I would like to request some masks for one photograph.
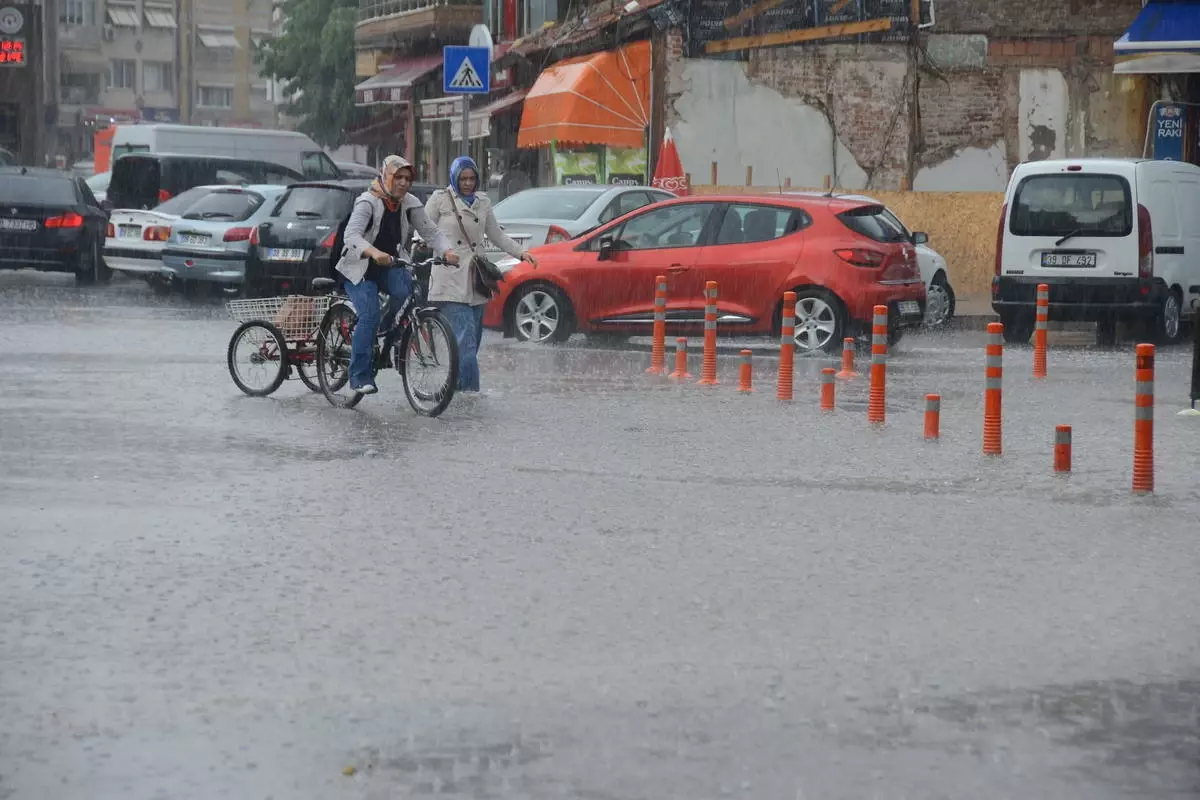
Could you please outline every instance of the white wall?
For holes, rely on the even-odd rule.
[[[1019,157],[1023,161],[1065,157],[1067,153],[1067,119],[1069,111],[1069,99],[1067,82],[1061,72],[1051,69],[1030,69],[1021,71],[1019,82],[1018,128],[1019,134]]]
[[[965,148],[957,152],[950,158],[936,165],[919,170],[913,180],[913,189],[917,191],[1004,191],[1008,180],[1007,149],[1003,141],[998,141],[988,148]]]
[[[685,172],[691,173],[693,184],[709,184],[712,161],[718,162],[718,183],[729,185],[744,183],[747,166],[752,166],[755,186],[776,186],[788,177],[795,187],[821,187],[826,175],[836,175],[836,185],[845,188],[863,188],[867,177],[844,144],[838,141],[835,167],[833,151],[833,136],[829,123],[820,111],[747,79],[743,63],[702,59],[683,59],[673,69],[671,93],[682,92],[673,106],[679,120],[671,127]]]

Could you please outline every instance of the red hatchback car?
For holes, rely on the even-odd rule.
[[[572,239],[536,248],[539,268],[522,263],[511,270],[485,311],[484,325],[523,341],[564,341],[571,333],[645,335],[653,323],[655,276],[666,275],[668,329],[673,335],[702,330],[706,280],[719,282],[718,331],[724,335],[779,333],[783,292],[797,292],[796,343],[799,352],[835,351],[843,338],[869,332],[875,304],[887,305],[893,342],[905,327],[921,324],[927,295],[909,235],[890,224],[882,206],[828,196],[764,196],[700,196],[660,202],[634,211]]]

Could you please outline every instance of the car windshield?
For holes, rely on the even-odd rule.
[[[608,187],[597,187],[593,189],[561,188],[529,189],[518,193],[503,200],[494,207],[494,212],[498,220],[526,219],[574,220],[581,217],[584,213]]]
[[[250,217],[265,201],[261,195],[252,192],[240,191],[217,190],[195,202],[183,215],[184,219],[224,221],[243,221]]]
[[[78,201],[75,188],[70,180],[64,177],[44,175],[10,175],[0,176],[0,204],[20,204],[66,206],[76,205]]]
[[[196,187],[183,192],[156,206],[153,210],[160,213],[179,216],[185,212],[196,202],[214,191],[213,189],[205,187]]]
[[[272,213],[272,217],[327,219],[335,219],[349,213],[352,196],[350,192],[332,188],[310,187],[297,187],[289,190]]]
[[[1013,235],[1062,237],[1070,235],[1110,236],[1128,236],[1132,230],[1132,202],[1129,184],[1124,178],[1116,175],[1080,173],[1061,173],[1032,176],[1021,181],[1014,194],[1010,224]]]

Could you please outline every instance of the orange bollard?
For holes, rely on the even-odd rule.
[[[821,383],[821,404],[820,406],[822,411],[831,411],[835,410],[835,377],[836,371],[833,367],[822,368]]]
[[[872,333],[872,354],[870,370],[870,381],[868,411],[868,422],[882,424],[886,417],[886,366],[888,351],[888,310],[886,305],[875,305],[874,309]]]
[[[665,338],[667,281],[666,276],[656,276],[656,284],[654,300],[654,315],[651,365],[646,371],[652,374],[660,375],[666,372],[665,361]]]
[[[1153,425],[1155,346],[1151,344],[1138,344],[1136,348],[1134,460],[1133,473],[1133,492],[1138,493],[1154,493],[1153,434]]]
[[[837,373],[837,377],[841,379],[849,379],[859,376],[855,371],[855,339],[847,336],[843,341],[841,371]]]
[[[698,383],[702,385],[717,385],[716,346],[716,331],[718,284],[714,281],[707,281],[705,288],[704,344],[701,377]]]
[[[669,376],[670,378],[679,379],[691,378],[692,376],[688,371],[687,363],[688,359],[687,346],[687,337],[676,337],[675,364],[675,369]]]
[[[983,454],[997,456],[1002,455],[1002,406],[1003,346],[1002,339],[1004,327],[1002,323],[988,323],[988,341],[986,349],[985,379],[985,407],[983,449]]]
[[[924,421],[924,438],[927,440],[938,440],[940,436],[940,396],[936,394],[927,394]]]
[[[1070,473],[1072,469],[1072,427],[1068,425],[1057,425],[1055,432],[1054,461],[1054,472],[1059,473]]]
[[[749,393],[754,392],[752,385],[752,350],[745,349],[740,351],[741,360],[738,391],[744,393]]]
[[[794,378],[795,320],[796,292],[784,292],[781,322],[780,362],[778,375],[777,400],[791,401],[793,397]]]
[[[1036,325],[1034,341],[1033,378],[1045,378],[1047,374],[1047,341],[1048,319],[1048,298],[1049,288],[1047,284],[1039,284],[1037,288],[1036,313]]]

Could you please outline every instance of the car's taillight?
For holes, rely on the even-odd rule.
[[[885,254],[874,250],[858,248],[851,249],[838,249],[833,252],[844,261],[857,267],[876,268],[883,266],[887,258]]]
[[[322,248],[331,249],[335,246],[337,231],[333,231],[318,245]]]
[[[558,226],[553,225],[549,227],[545,241],[545,244],[552,244],[557,242],[569,240],[571,236],[568,231]]]
[[[106,235],[109,239],[115,237],[115,229],[113,223],[109,222],[107,226],[107,231]]]
[[[84,222],[83,217],[73,212],[46,219],[44,224],[47,229],[70,229],[82,227]]]
[[[1139,232],[1138,236],[1139,256],[1139,279],[1149,279],[1153,277],[1154,269],[1154,254],[1152,225],[1150,213],[1144,205],[1138,204],[1138,220]]]
[[[147,226],[143,232],[143,239],[146,241],[159,241],[164,242],[168,240],[170,232],[170,228],[163,226]]]
[[[235,227],[226,231],[223,237],[223,242],[237,242],[250,240],[252,229],[248,227]]]
[[[251,231],[249,238],[249,243],[252,245],[257,246],[260,240],[259,235],[259,227],[255,226]]]
[[[996,238],[994,258],[994,276],[1000,276],[1002,268],[1002,253],[1003,239],[1007,215],[1008,205],[1003,204],[998,223]]]
[[[164,189],[160,189],[157,194],[158,202],[161,203],[165,202],[171,198],[171,193]]]

